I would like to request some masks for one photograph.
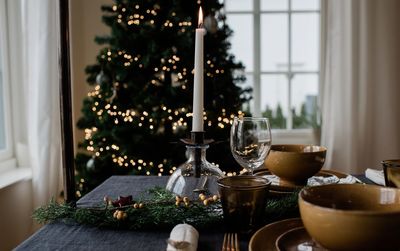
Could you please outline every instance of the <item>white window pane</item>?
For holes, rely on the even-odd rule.
[[[320,0],[292,0],[292,10],[319,10],[320,6]]]
[[[262,75],[261,78],[261,111],[262,115],[268,117],[271,123],[271,127],[275,129],[279,128],[282,129],[286,128],[286,120],[288,112],[288,81],[286,75],[282,74],[269,74],[267,75]]]
[[[237,60],[241,61],[244,65],[247,71],[253,71],[253,20],[252,15],[248,14],[228,14],[226,19],[228,26],[233,30],[233,34],[230,39],[232,45],[231,52],[236,58]]]
[[[243,111],[253,113],[254,111],[254,94],[252,93],[247,94],[245,95],[249,95],[253,97],[248,103],[244,103],[242,107],[242,109]],[[244,89],[247,88],[252,88],[254,91],[254,79],[252,74],[246,74],[246,80],[244,83],[239,86]]]
[[[318,74],[295,74],[292,80],[292,94],[291,96],[292,108],[295,114],[293,116],[293,129],[302,128],[312,128],[316,121],[317,115],[317,110],[318,84]]]
[[[262,14],[261,19],[261,67],[262,71],[283,71],[288,70],[288,14]]]
[[[277,11],[288,10],[288,0],[261,0],[261,10],[264,11]]]
[[[319,15],[315,13],[304,13],[300,14],[293,14],[292,17],[292,60],[292,70],[299,71],[317,71],[319,67]]]
[[[224,3],[226,12],[227,11],[249,11],[253,10],[253,1],[251,0],[225,0]]]

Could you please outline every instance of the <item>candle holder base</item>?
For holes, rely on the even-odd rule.
[[[184,196],[192,199],[197,199],[199,194],[202,193],[206,195],[218,195],[218,187],[216,181],[220,178],[224,176],[221,170],[215,165],[206,160],[206,151],[209,147],[209,144],[214,140],[204,140],[204,132],[191,132],[191,139],[185,139],[181,140],[186,144],[186,149],[187,161],[178,167],[170,177],[167,183],[166,189],[180,196]]]

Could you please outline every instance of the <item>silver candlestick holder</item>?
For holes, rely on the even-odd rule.
[[[221,170],[215,165],[207,161],[206,156],[206,151],[209,147],[209,145],[214,141],[211,139],[204,139],[204,131],[199,132],[191,132],[191,139],[180,139],[186,146],[186,153],[187,161],[179,166],[170,177],[167,183],[166,189],[178,195],[187,197],[195,200],[201,192],[206,195],[218,195],[218,187],[216,181],[220,178],[224,176]]]

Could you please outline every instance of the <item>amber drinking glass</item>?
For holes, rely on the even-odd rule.
[[[228,230],[233,232],[248,233],[254,230],[262,224],[266,205],[270,182],[266,179],[259,176],[252,176],[245,175],[241,176],[233,176],[221,178],[217,181],[222,204],[224,221]]]

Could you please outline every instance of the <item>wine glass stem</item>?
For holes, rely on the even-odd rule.
[[[253,176],[253,169],[249,169],[248,171],[248,175]]]

